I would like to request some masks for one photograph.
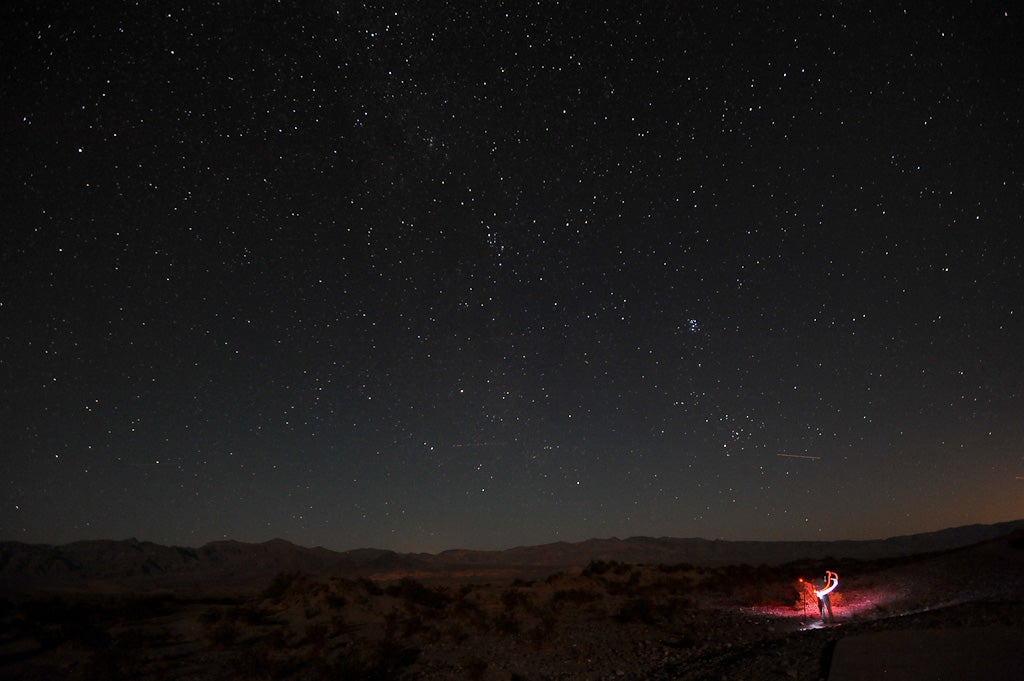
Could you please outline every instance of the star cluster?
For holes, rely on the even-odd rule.
[[[1012,2],[882,5],[516,2],[476,3],[232,3],[15,6],[3,10],[3,248],[0,256],[1,538],[38,542],[129,536],[189,546],[224,537],[257,542],[279,536],[306,545],[424,550],[488,548],[605,536],[662,535],[740,539],[871,538],[1021,517],[1024,467],[1024,263],[1019,234],[1024,209],[1021,16]]]

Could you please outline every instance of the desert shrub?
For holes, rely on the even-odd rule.
[[[295,572],[282,572],[277,574],[261,594],[264,599],[275,600],[279,600],[287,594],[303,577],[302,573]]]
[[[489,626],[486,614],[482,609],[479,604],[466,598],[458,598],[452,604],[447,612],[451,618],[457,619],[468,623],[481,631],[486,631]]]
[[[376,582],[364,577],[357,580],[358,583],[366,593],[372,596],[380,596],[384,594],[384,590]]]
[[[118,681],[127,678],[126,674],[132,674],[132,661],[123,654],[124,651],[112,647],[108,647],[96,651],[85,664],[81,671],[81,678],[85,681]]]
[[[237,606],[228,610],[224,614],[224,618],[231,621],[241,622],[247,625],[254,626],[267,625],[276,623],[276,617],[272,611],[249,605],[244,606]]]
[[[584,605],[601,599],[601,595],[591,590],[576,588],[570,589],[562,589],[557,591],[552,595],[551,602],[552,606],[557,608],[565,604],[574,605]]]
[[[466,641],[469,637],[468,632],[463,627],[453,624],[446,627],[442,632],[449,642],[456,645],[460,645]]]
[[[287,627],[274,628],[266,637],[265,641],[270,648],[277,650],[282,650],[290,647],[289,637],[290,631]]]
[[[499,633],[512,635],[520,633],[521,628],[521,623],[512,613],[506,612],[496,616],[494,620],[494,627]]]
[[[378,647],[371,669],[375,674],[385,674],[379,678],[394,679],[401,670],[414,664],[422,653],[418,648],[401,645],[391,641],[382,641]]]
[[[70,602],[57,598],[26,602],[23,607],[24,630],[46,649],[69,641],[88,647],[96,647],[105,645],[109,638],[101,622],[104,612],[81,603]]]
[[[380,674],[372,668],[370,663],[357,655],[346,655],[338,658],[332,662],[322,659],[316,660],[314,668],[307,676],[311,681],[384,681],[387,677]]]
[[[608,572],[616,564],[614,561],[592,560],[583,570],[580,574],[584,577],[589,577],[602,575]]]
[[[619,596],[633,593],[634,591],[633,587],[627,583],[619,581],[607,581],[604,585],[605,591],[612,596]]]
[[[478,658],[474,658],[464,663],[464,667],[468,679],[472,681],[478,681],[483,678],[488,667],[488,663],[484,660]]]
[[[563,579],[567,576],[565,572],[560,571],[552,574],[548,576],[545,580],[545,584],[551,585]]]
[[[60,629],[62,635],[66,641],[70,641],[86,648],[99,648],[107,645],[110,640],[110,636],[106,630],[98,624],[87,620],[68,623]]]
[[[695,583],[693,578],[685,575],[680,575],[676,576],[659,578],[654,585],[663,592],[682,593],[688,593],[693,590]]]
[[[266,646],[259,646],[234,656],[229,663],[233,678],[242,679],[264,679],[271,681],[288,678],[296,669],[299,665],[293,657],[273,655]]]
[[[156,595],[154,596],[144,596],[129,598],[122,604],[120,611],[127,620],[140,620],[153,618],[168,614],[177,603],[176,597],[169,595]]]
[[[330,619],[329,638],[333,638],[345,634],[350,633],[357,629],[358,625],[349,623],[344,616],[340,614],[336,614]]]
[[[402,626],[402,635],[405,637],[409,637],[422,632],[427,628],[422,616],[417,612],[412,613],[401,622]]]
[[[641,573],[638,569],[629,574],[631,575],[627,581],[617,581],[611,580],[606,582],[605,586],[606,590],[610,595],[633,594],[638,594],[640,590]]]
[[[645,598],[635,598],[627,601],[621,606],[619,610],[613,617],[614,620],[620,623],[641,622],[647,624],[653,624],[655,620],[655,607],[653,602]]]
[[[534,647],[539,649],[552,639],[557,626],[557,621],[554,615],[550,611],[542,614],[538,623],[528,634],[530,640]]]
[[[432,589],[411,578],[404,578],[397,584],[390,586],[385,590],[387,594],[414,604],[433,609],[442,608],[452,601],[452,597],[442,589]]]
[[[305,638],[304,643],[311,646],[315,649],[319,650],[324,648],[328,640],[328,626],[324,623],[314,623],[307,626],[305,632]]]
[[[107,645],[111,639],[103,624],[103,613],[99,611],[94,612],[84,604],[77,603],[69,607],[65,614],[65,618],[58,623],[57,629],[61,638],[65,641],[69,641],[87,648],[95,648]]]
[[[729,597],[735,593],[738,585],[738,577],[722,572],[717,572],[706,577],[700,585],[701,590]]]
[[[208,635],[210,642],[214,647],[221,648],[227,648],[233,645],[237,640],[239,636],[239,629],[235,623],[228,621],[222,621],[209,629]]]
[[[505,609],[510,611],[522,606],[524,607],[529,604],[529,598],[522,590],[511,588],[502,592],[501,597],[501,602]]]
[[[385,615],[384,621],[383,641],[392,641],[398,636],[399,614],[397,610],[394,609]]]
[[[476,601],[468,599],[460,593],[459,597],[453,600],[450,606],[451,613],[454,615],[461,615],[474,614],[481,611],[480,605]]]
[[[685,613],[691,610],[694,606],[690,599],[682,597],[670,597],[659,610],[667,620],[673,620]]]
[[[56,598],[51,598],[47,599],[26,601],[22,606],[22,614],[26,622],[30,624],[39,623],[55,623],[60,621],[65,618],[70,609],[70,605],[62,599]]]
[[[85,664],[80,676],[74,677],[90,681],[116,681],[139,678],[141,665],[140,652],[146,648],[167,645],[170,635],[166,633],[154,635],[144,633],[137,629],[132,628],[121,632],[115,637],[109,639],[106,645],[97,648],[90,658]]]
[[[326,596],[325,600],[328,607],[333,610],[340,610],[346,607],[348,603],[348,599],[343,595],[334,593],[330,593]]]
[[[225,612],[224,608],[209,608],[199,615],[199,619],[202,624],[209,626],[218,622],[224,618]]]
[[[515,578],[511,584],[512,588],[527,588],[532,587],[536,583],[535,580],[524,580],[519,578]]]
[[[764,606],[777,606],[790,605],[792,602],[792,585],[784,582],[769,582],[752,585],[748,601],[749,605]]]
[[[145,633],[141,630],[136,628],[130,628],[119,633],[116,638],[115,645],[120,648],[127,650],[140,650],[150,645],[160,643],[168,638],[167,633],[155,635]]]

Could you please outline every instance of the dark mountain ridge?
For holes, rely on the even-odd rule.
[[[776,565],[801,559],[844,558],[870,560],[946,550],[978,543],[1024,529],[1024,519],[988,525],[972,525],[879,540],[817,541],[732,541],[695,538],[647,537],[592,539],[576,543],[562,542],[492,551],[456,549],[434,554],[406,554],[380,549],[360,549],[338,552],[319,547],[306,548],[279,538],[261,543],[215,541],[196,548],[165,546],[135,539],[80,541],[58,546],[0,541],[0,587],[7,589],[160,588],[246,588],[261,585],[281,571],[354,576],[384,576],[405,573],[454,573],[486,570],[544,569],[552,571],[585,565],[595,560],[653,564],[687,563],[710,566],[742,563]]]

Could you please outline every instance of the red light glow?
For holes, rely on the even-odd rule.
[[[905,587],[898,584],[861,584],[855,579],[853,585],[848,584],[842,592],[831,593],[830,597],[838,620],[845,621],[873,619],[894,614],[907,596]],[[813,628],[821,626],[817,604],[818,600],[815,589],[809,581],[803,578],[799,578],[791,583],[797,594],[796,601],[790,604],[763,605],[741,608],[744,612],[799,624],[800,628]]]

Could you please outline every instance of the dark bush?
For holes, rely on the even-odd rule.
[[[382,672],[386,675],[379,678],[397,678],[399,671],[415,663],[418,659],[421,652],[418,648],[401,645],[390,641],[383,641],[378,648],[376,658],[373,665],[373,670],[378,673]]]
[[[295,572],[281,572],[275,576],[271,582],[264,590],[262,594],[262,598],[273,600],[279,600],[303,577],[301,573]]]
[[[518,634],[522,628],[520,622],[512,613],[502,613],[497,616],[494,621],[495,630],[504,634]]]
[[[319,650],[324,648],[328,640],[328,626],[323,623],[315,623],[307,626],[304,643],[311,646],[315,649]]]
[[[237,655],[231,660],[231,668],[235,678],[244,679],[264,679],[271,681],[289,678],[298,667],[297,661],[290,656],[280,656],[272,654],[267,647],[261,645]]]
[[[414,604],[432,609],[442,608],[452,601],[452,597],[442,589],[432,589],[411,578],[404,578],[397,584],[389,586],[386,590],[387,594]]]
[[[566,572],[557,572],[550,575],[545,579],[545,583],[550,585],[566,577]]]
[[[539,649],[543,647],[545,643],[549,642],[554,635],[557,625],[557,619],[553,613],[547,612],[541,615],[540,621],[529,633],[529,637],[534,647]]]
[[[71,602],[58,598],[27,602],[23,607],[24,625],[25,631],[39,642],[45,649],[70,641],[90,648],[103,646],[107,644],[109,637],[105,629],[103,618],[109,616],[103,609],[91,607],[82,602]]]
[[[267,625],[277,623],[277,619],[272,611],[257,607],[248,606],[237,606],[228,610],[225,614],[225,618],[231,621],[238,621],[251,626]]]
[[[578,588],[576,589],[564,589],[556,591],[553,595],[551,601],[553,606],[558,606],[564,604],[581,605],[594,602],[601,599],[601,595],[593,591]]]
[[[655,606],[649,599],[643,598],[631,599],[624,603],[617,614],[612,618],[621,623],[640,622],[647,624],[653,624],[655,620]]]
[[[224,621],[211,628],[209,632],[209,638],[212,645],[219,648],[227,648],[233,645],[237,641],[239,634],[238,628],[233,622]]]
[[[690,599],[681,597],[672,597],[659,609],[667,619],[672,620],[695,607]]]
[[[424,621],[422,616],[417,613],[413,613],[402,620],[402,635],[407,638],[414,635],[427,630],[427,626]]]
[[[202,624],[209,626],[218,622],[225,617],[225,610],[222,608],[209,608],[199,615],[199,619]]]
[[[581,576],[586,577],[598,576],[606,573],[616,565],[615,561],[593,560],[582,571]]]
[[[158,595],[154,596],[144,596],[128,599],[122,606],[121,611],[128,620],[139,620],[148,619],[165,615],[172,611],[177,604],[176,597],[169,595]]]
[[[384,590],[376,582],[364,577],[357,580],[358,582],[366,593],[372,596],[380,596],[384,594]]]
[[[528,605],[529,599],[525,593],[518,589],[510,588],[501,593],[501,601],[505,609],[510,611],[522,606]]]
[[[488,663],[484,660],[476,658],[469,661],[465,664],[465,668],[468,679],[472,681],[478,681],[483,678],[488,667]]]
[[[105,647],[96,651],[81,669],[80,676],[84,681],[119,681],[126,678],[133,673],[133,665],[134,661],[121,650],[115,647]]]

